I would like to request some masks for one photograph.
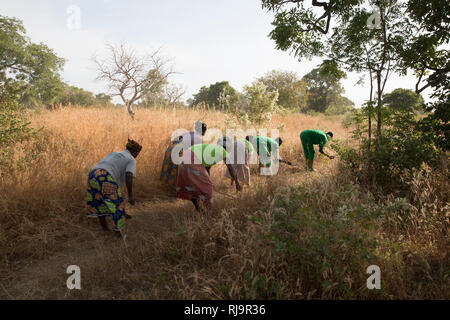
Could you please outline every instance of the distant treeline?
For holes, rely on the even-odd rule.
[[[330,114],[342,114],[354,109],[354,103],[348,98],[343,96],[344,90],[340,82],[341,79],[346,77],[346,73],[342,72],[339,77],[324,72],[323,66],[319,66],[301,78],[294,72],[290,71],[273,70],[258,79],[250,85],[244,87],[244,92],[241,93],[236,90],[226,81],[218,82],[207,87],[203,86],[193,98],[188,100],[189,106],[203,105],[209,109],[229,110],[245,108],[248,103],[249,97],[248,91],[258,86],[263,88],[264,94],[277,93],[278,97],[276,101],[277,105],[283,109],[307,113],[314,112]]]

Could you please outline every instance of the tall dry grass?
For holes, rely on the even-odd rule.
[[[137,199],[158,201],[167,198],[167,191],[160,185],[159,178],[163,155],[173,131],[180,128],[192,131],[194,122],[200,119],[207,123],[210,129],[214,128],[225,131],[224,115],[219,112],[196,110],[137,110],[135,122],[131,120],[124,110],[105,108],[68,108],[55,111],[41,111],[31,114],[32,127],[44,129],[37,140],[29,143],[28,148],[40,149],[40,154],[32,164],[22,169],[3,173],[0,188],[0,244],[1,268],[6,278],[14,276],[24,266],[31,264],[32,259],[43,260],[67,247],[68,240],[83,237],[88,227],[96,228],[85,217],[86,180],[88,171],[108,153],[124,149],[127,138],[133,138],[144,146],[137,160],[137,177],[134,188]],[[345,137],[348,131],[331,119],[299,115],[291,115],[287,117],[277,116],[268,124],[268,129],[275,128],[284,123],[286,127],[281,135],[286,143],[281,147],[285,157],[294,160],[301,156],[299,134],[302,129],[313,127],[330,128],[340,136]],[[220,170],[213,170],[213,177],[219,185],[225,186]]]
[[[299,133],[306,128],[318,128],[333,131],[338,139],[348,139],[351,133],[335,118],[317,117],[301,115],[274,116],[267,129],[278,128],[283,122],[281,156],[298,164],[300,169],[281,165],[278,175],[270,177],[252,176],[252,187],[237,195],[223,177],[224,165],[217,165],[212,170],[212,179],[216,190],[213,211],[207,214],[198,214],[190,202],[172,198],[159,180],[162,158],[172,132],[179,128],[192,129],[194,121],[201,119],[211,128],[225,129],[224,115],[218,112],[193,110],[137,110],[135,121],[131,121],[124,110],[73,108],[35,114],[30,118],[35,128],[46,127],[43,133],[33,147],[43,150],[32,166],[2,176],[0,187],[0,256],[0,297],[42,299],[305,299],[448,298],[448,242],[443,231],[447,225],[442,212],[448,209],[448,199],[432,197],[439,192],[445,196],[446,179],[434,173],[433,179],[418,175],[414,182],[416,198],[407,203],[405,199],[388,198],[380,202],[353,182],[351,172],[343,171],[333,162],[318,157],[315,164],[320,173],[305,173]],[[128,239],[123,241],[101,231],[97,221],[85,218],[86,179],[89,169],[110,152],[123,149],[128,137],[138,140],[144,147],[137,160],[137,178],[135,182],[136,206],[126,206],[133,219],[128,222]],[[379,264],[382,270],[383,290],[370,292],[365,286],[367,263]],[[79,265],[82,271],[82,290],[67,290],[65,268],[72,264]]]

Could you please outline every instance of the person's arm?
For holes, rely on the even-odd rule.
[[[227,158],[225,162],[225,163],[229,171],[232,178],[235,182],[236,186],[236,190],[238,191],[242,190],[242,188],[239,183],[236,173],[233,167],[229,162]]]
[[[329,155],[326,153],[324,151],[322,146],[319,146],[319,152],[324,155],[330,159],[334,159],[334,156]]]
[[[279,153],[279,148],[277,148],[273,151],[275,151],[275,155],[277,158],[279,162],[287,164],[292,166],[292,163],[289,161],[282,159],[282,158]]]
[[[129,172],[126,172],[126,185],[128,193],[129,203],[134,206],[135,202],[133,194],[133,173]]]
[[[290,161],[284,160],[280,158],[277,160],[280,160],[278,161],[292,166],[293,165]]]

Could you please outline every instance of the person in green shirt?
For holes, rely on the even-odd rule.
[[[314,145],[319,145],[319,152],[331,159],[334,159],[334,156],[329,155],[325,153],[323,149],[328,141],[333,138],[333,134],[331,131],[326,133],[320,130],[309,129],[301,132],[300,137],[302,144],[306,161],[306,166],[308,171],[315,171],[313,164],[315,156],[315,152]]]
[[[253,145],[246,139],[238,139],[235,141],[239,141],[245,143],[248,153],[249,157],[250,156],[253,154],[254,150]]]
[[[210,168],[214,165],[223,160],[226,160],[229,156],[229,154],[224,147],[219,145],[213,144],[197,144],[190,147],[189,148],[196,156],[201,162],[201,163],[205,168],[210,175]]]
[[[199,206],[199,200],[203,202],[206,208],[211,208],[213,193],[213,185],[210,178],[210,168],[219,162],[224,160],[227,167],[230,172],[232,179],[236,184],[236,190],[241,192],[242,188],[236,176],[235,170],[231,165],[229,158],[229,154],[224,147],[214,144],[196,144],[188,148],[183,154],[182,161],[179,167],[177,183],[176,187],[177,197],[183,199],[192,201],[197,211],[202,211]]]
[[[279,162],[285,163],[292,166],[292,163],[288,161],[283,160],[279,154],[279,148],[284,141],[279,137],[275,139],[263,136],[255,136],[257,137],[250,136],[246,136],[246,140],[250,142],[255,149],[259,157],[259,167],[270,167],[272,163],[272,157],[277,158]]]

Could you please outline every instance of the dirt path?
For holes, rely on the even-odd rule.
[[[51,297],[53,293],[43,292],[40,288],[50,273],[66,279],[69,275],[65,273],[68,266],[73,264],[86,267],[95,262],[97,257],[107,260],[115,256],[126,247],[133,248],[135,244],[134,232],[142,232],[155,235],[173,231],[176,217],[192,209],[192,204],[174,198],[162,200],[141,200],[134,206],[128,206],[128,213],[133,217],[128,224],[127,236],[125,241],[115,238],[112,232],[103,232],[97,223],[97,219],[93,219],[92,226],[79,236],[64,243],[64,250],[55,253],[44,260],[35,260],[29,261],[14,272],[14,276],[6,282],[0,282],[0,299],[35,299],[41,297]]]

